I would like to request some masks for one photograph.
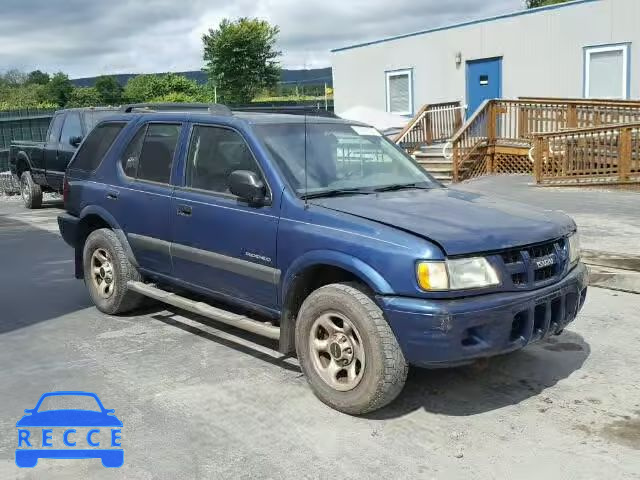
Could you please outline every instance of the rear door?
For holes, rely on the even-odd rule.
[[[126,233],[136,259],[141,267],[149,272],[170,275],[172,271],[170,252],[170,240],[171,178],[176,154],[180,140],[182,124],[178,122],[150,122],[142,125],[130,141],[121,156],[118,166],[119,177],[121,181],[118,186],[109,187],[105,193],[115,215]]]
[[[64,116],[64,121],[56,150],[52,147],[53,145],[48,146],[46,169],[46,173],[47,183],[53,188],[60,191],[62,187],[65,170],[77,148],[77,147],[71,144],[71,140],[75,137],[82,137],[83,135],[80,114],[74,111],[69,111]]]
[[[184,177],[174,193],[171,210],[172,224],[172,254],[175,277],[231,300],[239,300],[270,309],[277,308],[277,285],[280,273],[276,268],[276,241],[280,207],[276,205],[256,206],[248,204],[229,192],[228,177],[234,170],[250,170],[256,172],[269,185],[259,164],[241,133],[231,127],[207,125],[193,125],[184,167]]]

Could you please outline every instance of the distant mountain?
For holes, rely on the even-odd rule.
[[[325,83],[332,87],[332,69],[329,67],[320,69],[296,70],[283,69],[281,76],[281,83],[286,84],[295,84],[313,86],[321,86]],[[206,83],[207,79],[206,73],[199,71],[188,71],[186,72],[174,72],[180,75],[183,75],[190,79],[194,80],[200,84]],[[92,87],[98,77],[87,77],[70,80],[76,87]],[[114,74],[114,76],[120,84],[124,86],[130,78],[140,74]],[[156,73],[153,75],[160,75],[163,73]]]

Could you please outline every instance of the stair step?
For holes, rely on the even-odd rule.
[[[425,158],[439,157],[441,158],[443,157],[442,153],[442,149],[438,151],[428,152],[420,151],[413,152],[416,157]]]
[[[429,166],[423,165],[423,168],[427,171],[431,173],[436,173],[434,172],[443,173],[451,173],[453,170],[452,166],[439,167]]]
[[[433,166],[441,165],[445,166],[446,165],[450,166],[454,163],[452,161],[445,158],[439,157],[441,158],[416,158],[416,161],[421,164],[428,165],[435,165]]]
[[[436,175],[432,175],[435,179],[439,181],[444,183],[449,182],[449,184],[452,180],[452,177],[448,176]]]

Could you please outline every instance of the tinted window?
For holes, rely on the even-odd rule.
[[[69,168],[91,171],[95,170],[99,165],[102,159],[109,149],[117,136],[124,126],[124,123],[106,123],[100,125],[90,133],[75,156]]]
[[[228,184],[228,177],[234,170],[247,170],[256,172],[261,177],[258,166],[243,138],[238,133],[231,130],[217,127],[195,126],[191,138],[186,175],[186,186],[216,192],[229,193]]]
[[[79,114],[75,113],[69,113],[66,117],[62,130],[61,138],[61,142],[64,144],[70,145],[70,139],[73,137],[82,137],[82,129]]]
[[[49,131],[48,142],[58,142],[60,137],[60,131],[64,118],[65,117],[61,114],[54,117],[51,122],[51,127]]]
[[[147,128],[146,124],[137,132],[135,136],[130,142],[122,158],[122,166],[123,170],[127,176],[134,178],[136,177],[143,143]]]
[[[174,154],[181,128],[180,124],[149,124],[141,129],[132,140],[126,150],[122,160],[123,164],[123,169],[128,176],[160,183],[169,183],[173,161]]]

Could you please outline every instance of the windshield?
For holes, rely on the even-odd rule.
[[[374,190],[392,186],[411,186],[417,188],[434,188],[441,187],[425,171],[374,128],[335,123],[310,123],[306,125],[306,154],[307,176],[305,181],[305,126],[302,122],[294,124],[257,125],[255,129],[275,161],[280,167],[299,196],[339,190],[357,191]]]

